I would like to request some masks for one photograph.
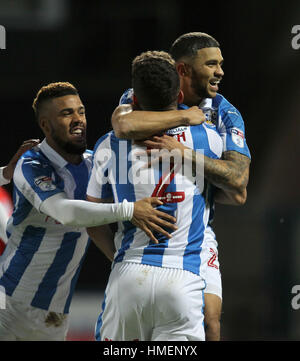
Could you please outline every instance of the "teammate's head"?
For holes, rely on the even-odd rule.
[[[147,51],[136,57],[132,63],[132,85],[134,92],[134,101],[138,104],[141,109],[158,111],[172,109],[176,108],[179,96],[179,101],[182,101],[182,94],[180,91],[180,83],[178,74],[175,67],[175,62],[169,54],[163,51]]]
[[[74,155],[80,155],[86,150],[86,124],[85,109],[82,103],[77,90],[71,83],[65,82],[55,82],[42,87],[38,92],[32,106],[34,110],[36,118],[40,126],[46,137],[47,141],[54,149],[60,153]]]
[[[184,34],[175,40],[170,49],[170,53],[176,62],[176,67],[180,77],[181,85],[181,89],[183,90],[186,104],[191,105],[198,105],[203,98],[216,96],[218,89],[218,85],[224,74],[222,69],[223,59],[218,41],[208,34],[200,32],[193,32]]]

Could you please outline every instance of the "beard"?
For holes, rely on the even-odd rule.
[[[51,135],[52,139],[56,142],[59,147],[67,153],[69,154],[76,155],[82,155],[85,151],[87,147],[86,140],[85,140],[81,143],[76,144],[69,141],[66,141],[61,138],[56,134],[54,129],[52,127],[51,131]]]
[[[191,83],[191,87],[193,90],[196,96],[200,98],[200,99],[207,98],[211,98],[211,96],[208,92],[206,88],[202,85],[201,86],[201,82],[198,80],[197,75],[194,69],[192,69]]]

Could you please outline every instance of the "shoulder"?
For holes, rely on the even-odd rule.
[[[93,153],[95,154],[100,148],[106,147],[110,147],[111,140],[114,139],[119,139],[117,138],[116,137],[114,131],[110,131],[99,138],[96,143],[94,147]]]
[[[130,88],[126,90],[122,95],[119,101],[119,105],[124,104],[131,104],[133,100],[133,88]]]
[[[35,185],[39,186],[41,182],[49,182],[55,170],[50,161],[39,149],[33,149],[24,153],[20,158],[16,166],[13,178],[15,184],[19,189],[22,192],[29,187],[34,188]]]
[[[35,169],[36,168],[53,168],[49,159],[40,151],[39,147],[35,147],[35,148],[29,150],[24,153],[20,158],[18,162],[19,166],[21,165],[26,168],[31,167]]]
[[[237,108],[228,101],[223,95],[219,94],[216,94],[218,95],[214,98],[213,99],[212,103],[213,107],[218,108],[219,112],[219,113],[223,113],[224,116],[226,113],[230,115],[230,114],[238,116],[242,116],[241,115]]]

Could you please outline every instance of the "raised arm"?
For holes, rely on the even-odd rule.
[[[139,140],[146,139],[155,134],[159,134],[171,128],[182,126],[196,125],[200,124],[205,120],[205,116],[202,111],[202,110],[195,106],[188,109],[164,111],[159,112],[157,111],[148,111],[136,110],[132,104],[124,104],[118,106],[113,113],[111,121],[114,130],[117,137],[123,139],[134,139]]]

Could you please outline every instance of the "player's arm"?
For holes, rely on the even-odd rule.
[[[76,227],[92,227],[122,221],[128,221],[133,218],[134,208],[133,202],[128,202],[125,200],[121,203],[117,204],[115,203],[109,204],[99,203],[93,203],[83,200],[75,200],[67,198],[67,196],[64,192],[60,192],[44,200],[39,207],[39,211],[49,216],[64,225]]]
[[[8,184],[11,180],[13,176],[14,170],[17,162],[23,153],[35,146],[39,143],[39,139],[32,139],[24,141],[15,154],[11,159],[7,165],[8,166],[0,167],[0,186],[3,185]]]
[[[137,227],[144,231],[149,238],[155,243],[159,243],[152,232],[157,232],[164,235],[169,238],[173,237],[169,233],[164,230],[164,228],[169,228],[173,230],[177,230],[177,226],[175,225],[176,219],[164,212],[158,210],[153,207],[161,205],[164,203],[155,197],[148,197],[133,203],[133,209],[132,216],[129,220]],[[87,195],[87,200],[92,203],[101,205],[102,199],[94,197]],[[91,230],[89,226],[88,233],[93,232],[93,237],[99,239],[101,234],[100,230],[95,228]],[[92,237],[92,233],[90,236]]]
[[[249,176],[250,161],[251,157],[246,141],[245,136],[244,121],[239,111],[223,97],[219,108],[219,116],[222,120],[217,123],[217,129],[223,141],[223,150],[222,159],[213,162],[207,161],[205,167],[207,173],[211,181],[218,189],[215,195],[215,201],[222,204],[241,205],[245,203],[247,198],[247,187]]]
[[[193,174],[202,169],[204,170],[204,177],[218,189],[215,200],[220,203],[234,205],[241,205],[245,203],[247,196],[246,188],[248,183],[250,159],[247,157],[235,151],[228,151],[223,154],[224,159],[213,159],[198,153],[183,145],[174,138],[167,135],[160,136],[162,137],[155,136],[150,139],[143,142],[143,144],[149,148],[160,149],[165,149],[169,151],[176,149],[180,151],[181,155],[187,162],[191,162]]]
[[[247,187],[249,176],[250,159],[246,156],[235,151],[227,151],[223,153],[223,159],[215,159],[204,157],[204,171],[206,179],[216,186],[218,188],[215,194],[215,201],[222,204],[235,205],[242,205],[246,202],[247,196]]]
[[[125,139],[134,139],[139,140],[148,138],[153,135],[166,131],[168,129],[180,126],[199,125],[206,119],[201,109],[195,106],[188,109],[164,111],[148,111],[136,110],[135,106],[131,104],[122,104],[117,107],[113,113],[111,121],[115,133],[118,138]]]
[[[178,228],[173,224],[177,221],[175,218],[154,208],[154,207],[164,204],[157,198],[145,198],[134,203],[124,200],[120,203],[107,204],[69,199],[64,191],[55,184],[52,179],[52,174],[53,170],[51,166],[30,158],[23,158],[17,165],[14,174],[14,181],[15,185],[18,189],[37,210],[51,217],[64,225],[88,228],[121,221],[130,221],[143,230],[154,242],[158,243],[157,239],[153,236],[152,230],[159,232],[170,238],[172,236],[161,227],[165,227],[175,230]]]

